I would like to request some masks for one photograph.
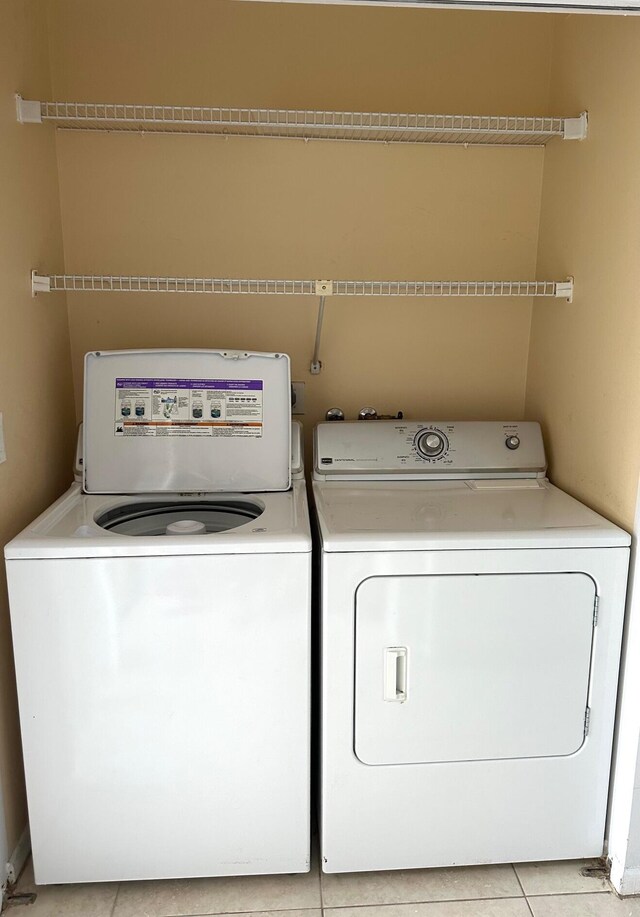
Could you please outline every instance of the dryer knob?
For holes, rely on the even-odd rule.
[[[520,444],[520,439],[516,434],[511,436],[507,437],[505,444],[507,448],[511,450],[515,450],[519,448]]]
[[[446,443],[443,435],[438,432],[427,430],[420,434],[416,441],[416,447],[418,454],[425,458],[433,458],[439,456],[445,449]]]

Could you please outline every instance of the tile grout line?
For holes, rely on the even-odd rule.
[[[511,866],[515,875],[516,879],[521,890],[528,910],[531,916],[531,917],[535,917],[532,907],[529,901],[521,881],[520,877],[516,868],[515,864],[512,863]]]
[[[376,907],[375,908],[419,905],[467,903],[481,903],[491,901],[518,901],[523,900],[523,896],[516,896],[511,895],[499,897],[431,899],[422,901],[392,902],[345,905],[331,905],[327,908],[321,905],[322,912],[335,909]],[[165,915],[159,915],[159,917],[238,917],[260,913],[283,913],[289,911],[317,911],[321,909],[316,906],[288,908],[284,907],[274,908],[260,908],[255,911],[248,910],[238,911],[221,911],[190,913],[176,913]]]
[[[255,911],[248,910],[227,912],[212,911],[200,912],[202,911],[188,912],[177,912],[169,914],[159,914],[157,917],[241,917],[264,913],[280,913],[284,911],[317,911],[320,909],[316,906],[314,907],[292,908],[283,908],[259,909]],[[145,917],[156,917],[154,914],[146,914]]]
[[[283,913],[297,911],[317,911],[321,909],[317,905],[307,906],[288,907],[284,906],[278,907],[264,907],[253,910],[246,908],[242,910],[227,911],[183,912],[179,912],[157,915],[157,917],[243,917],[246,915],[277,913]],[[132,880],[135,881],[172,881],[170,880]],[[156,915],[149,914],[145,917],[156,917]],[[113,917],[113,909],[110,916]],[[117,899],[119,893],[119,889],[116,898]]]
[[[122,882],[118,882],[116,893],[110,912],[109,917],[114,917],[117,902],[120,892],[122,886]]]
[[[601,890],[597,892],[551,892],[527,896],[526,894],[517,895],[451,898],[433,898],[407,901],[385,902],[376,902],[330,905],[323,909],[332,910],[373,907],[394,907],[408,905],[436,904],[462,902],[476,902],[510,900],[526,900],[530,898],[563,897],[573,897],[578,898],[595,894],[614,894],[606,890]],[[242,912],[227,912],[218,914],[218,917],[233,917],[233,913],[238,914]],[[280,908],[275,910],[312,910],[315,908],[298,908],[292,909]],[[185,915],[172,915],[172,917],[185,917]],[[265,914],[269,912],[268,908],[263,910]],[[211,917],[211,915],[204,915],[204,917]]]
[[[165,914],[158,915],[158,917],[242,917],[265,913],[281,913],[287,911],[317,911],[321,909],[316,906],[311,907],[291,908],[262,908],[255,911],[247,910],[240,911],[222,912],[215,911],[211,912],[197,912]],[[146,917],[154,917],[156,916],[147,914]]]
[[[526,900],[526,896],[522,895],[507,895],[505,896],[488,896],[480,898],[476,897],[446,898],[437,898],[421,900],[386,902],[382,903],[378,902],[372,902],[357,904],[331,905],[325,910],[364,908],[371,908],[400,907],[418,905],[469,903],[479,903],[497,901],[519,901]]]
[[[614,894],[610,888],[597,888],[590,892],[538,892],[525,895],[525,898],[556,898],[560,897],[565,898],[578,898],[582,895],[609,895]]]
[[[616,894],[612,890],[606,889],[600,889],[596,891],[574,892],[550,892],[530,895],[527,897],[534,898],[557,897],[581,897],[589,895],[603,895],[607,894],[612,895]],[[638,896],[629,896],[634,898]]]

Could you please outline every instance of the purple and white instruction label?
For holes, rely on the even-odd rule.
[[[183,379],[175,378],[117,378],[115,392],[115,436],[244,436],[261,437],[263,428],[263,380]]]

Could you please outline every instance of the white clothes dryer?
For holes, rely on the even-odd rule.
[[[5,548],[35,875],[39,884],[172,877],[304,872],[309,870],[310,662],[310,532],[298,424],[291,444],[289,359],[286,355],[188,350],[93,353],[86,355],[82,480]]]
[[[534,423],[374,422],[320,424],[315,432],[314,493],[321,544],[321,792],[320,821],[323,870],[335,872],[544,860],[599,856],[603,847],[630,538],[626,533],[549,483],[540,428]]]

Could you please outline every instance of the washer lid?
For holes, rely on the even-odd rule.
[[[86,493],[236,492],[281,491],[290,488],[290,359],[283,354],[204,350],[144,350],[136,351],[90,352],[85,357],[83,486]]]

